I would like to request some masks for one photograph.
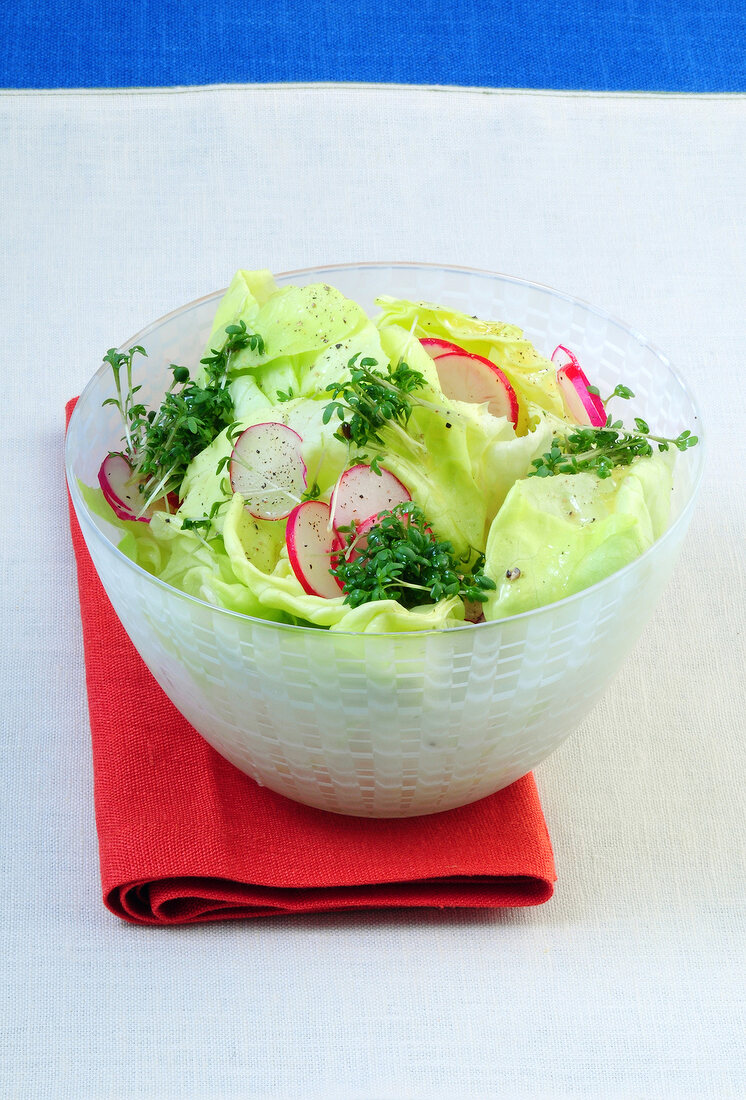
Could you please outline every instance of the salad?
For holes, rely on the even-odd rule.
[[[563,345],[545,359],[514,324],[479,319],[439,305],[380,297],[376,319],[328,284],[278,287],[268,271],[238,271],[217,309],[203,358],[197,366],[172,365],[172,382],[158,409],[147,409],[139,400],[133,365],[148,352],[139,346],[106,354],[115,382],[114,404],[124,423],[121,449],[102,457],[98,488],[82,487],[88,506],[121,529],[120,549],[143,569],[180,590],[227,609],[273,621],[348,632],[389,632],[441,629],[502,618],[551,603],[595,583],[635,559],[662,534],[668,523],[675,451],[695,445],[698,439],[686,430],[673,440],[655,435],[640,417],[627,428],[613,405],[635,396],[621,383],[605,398],[589,381],[574,353]]]

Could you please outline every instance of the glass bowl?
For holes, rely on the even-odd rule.
[[[224,610],[180,592],[143,571],[117,549],[118,531],[86,509],[77,480],[95,487],[102,457],[121,443],[119,412],[101,403],[114,392],[109,365],[100,368],[82,394],[70,422],[66,445],[67,480],[85,541],[108,596],[140,655],[172,702],[217,751],[258,782],[296,801],[337,813],[377,817],[402,817],[443,811],[473,802],[506,786],[541,763],[583,719],[602,694],[643,629],[669,577],[688,527],[703,462],[702,447],[677,455],[672,521],[666,533],[637,560],[590,588],[551,605],[496,622],[414,634],[359,635],[271,623]],[[545,356],[560,342],[574,349],[603,393],[622,381],[637,394],[629,413],[645,416],[654,431],[673,437],[686,427],[700,433],[697,405],[666,359],[647,340],[602,310],[543,286],[485,271],[404,263],[372,263],[307,269],[279,275],[279,285],[327,281],[372,312],[378,294],[443,303],[480,317],[518,323]],[[198,363],[221,291],[186,306],[155,322],[124,345],[144,344],[149,356],[137,364],[144,403],[158,405],[170,380],[169,363]]]

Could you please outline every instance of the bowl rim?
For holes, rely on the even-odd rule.
[[[538,290],[580,307],[616,325],[656,357],[673,378],[693,407],[698,443],[695,453],[686,452],[695,463],[694,476],[689,496],[680,513],[666,531],[635,559],[597,582],[559,600],[509,616],[480,623],[463,623],[446,628],[370,633],[367,637],[385,639],[433,635],[442,636],[464,631],[472,632],[500,628],[506,624],[533,617],[551,614],[554,610],[589,597],[625,576],[655,554],[681,530],[686,531],[701,486],[706,454],[700,407],[692,391],[666,355],[647,337],[608,310],[546,284],[490,270],[454,264],[412,261],[387,261],[380,260],[317,265],[275,273],[273,278],[286,284],[295,277],[332,274],[340,271],[386,269],[427,270],[474,276]],[[134,562],[113,543],[92,520],[73,473],[70,452],[71,429],[79,406],[100,377],[111,368],[103,362],[80,393],[67,428],[65,439],[65,467],[67,484],[77,515],[84,514],[89,529],[105,548],[139,576],[177,596],[220,614],[270,629],[307,633],[312,631],[342,637],[360,637],[360,631],[329,630],[312,624],[304,625],[277,622],[229,609],[194,596],[163,581]],[[207,302],[221,298],[228,288],[223,288],[188,302],[154,320],[122,343],[117,350],[127,350],[136,344],[141,344],[148,335],[165,323]]]

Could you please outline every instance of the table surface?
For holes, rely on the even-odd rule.
[[[355,86],[290,86],[143,92],[0,94],[2,221],[0,350],[6,399],[1,433],[5,475],[0,482],[4,797],[0,806],[3,866],[0,1093],[17,1098],[248,1098],[711,1097],[743,1096],[743,991],[744,475],[740,434],[744,420],[744,98],[740,96],[604,95]],[[708,437],[708,462],[700,501],[678,570],[641,641],[601,703],[565,745],[536,772],[560,876],[554,898],[543,907],[514,912],[380,912],[273,919],[176,929],[131,928],[105,911],[100,898],[82,645],[63,479],[63,404],[95,371],[103,351],[170,309],[224,285],[238,266],[284,269],[365,259],[433,261],[494,269],[554,285],[621,315],[665,349],[698,396]]]

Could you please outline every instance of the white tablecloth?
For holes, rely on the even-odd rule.
[[[3,774],[0,1026],[4,1035],[0,1095],[17,1098],[279,1098],[709,1097],[744,1096],[743,901],[744,582],[745,132],[745,97],[568,94],[323,85],[95,93],[0,94],[2,474],[0,493]],[[82,647],[62,469],[62,404],[87,381],[105,351],[163,313],[227,283],[237,266],[275,269],[365,259],[438,261],[499,270],[556,286],[608,308],[651,337],[678,365],[702,404],[710,451],[700,504],[678,572],[634,654],[589,720],[537,773],[559,871],[555,898],[542,908],[512,912],[406,912],[285,918],[178,929],[131,928],[104,910],[100,897]]]

